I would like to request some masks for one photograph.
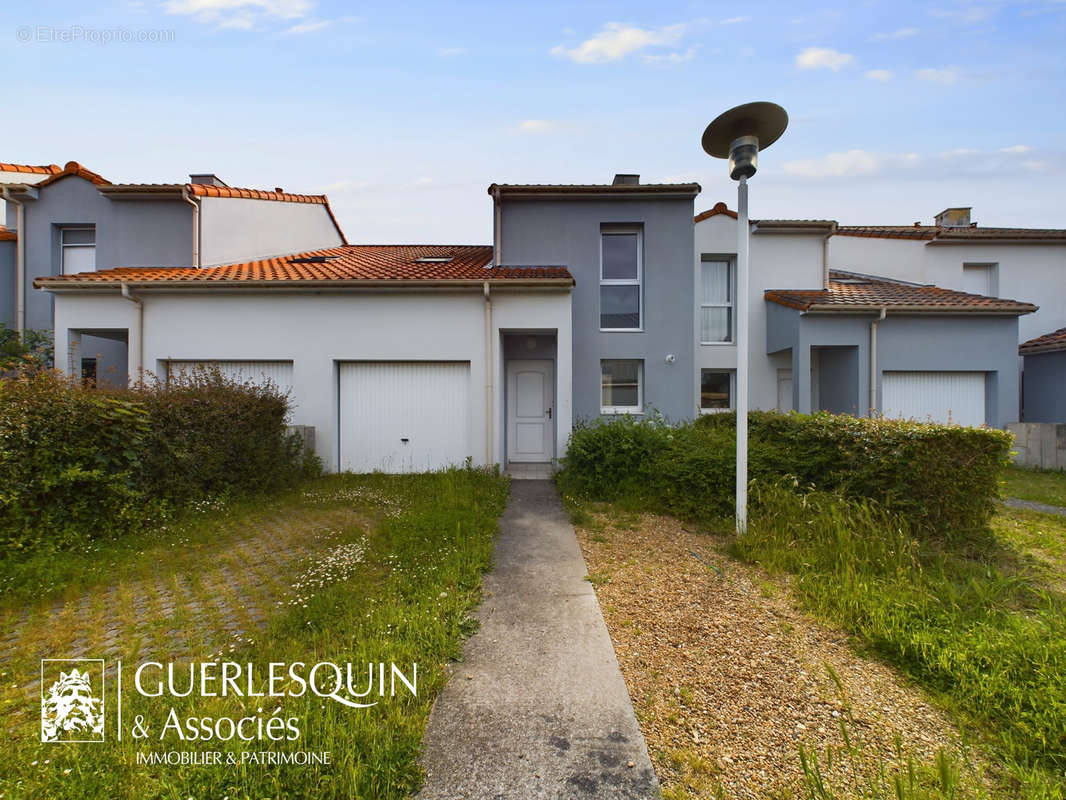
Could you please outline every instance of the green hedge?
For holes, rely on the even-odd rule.
[[[993,511],[1000,476],[1009,454],[1011,436],[1002,431],[825,414],[808,415],[753,412],[749,418],[749,479],[775,483],[788,476],[801,485],[873,500],[904,515],[917,527],[942,533],[965,532],[984,529]],[[714,414],[683,425],[669,425],[658,419],[642,421],[630,417],[579,425],[572,434],[560,480],[563,490],[602,500],[630,499],[637,505],[692,518],[722,517],[733,514],[735,475],[735,414]]]
[[[215,371],[201,371],[179,377],[167,385],[155,383],[124,390],[104,390],[85,387],[49,371],[31,370],[0,381],[0,544],[5,552],[63,548],[102,536],[125,532],[166,511],[207,497],[271,489],[293,483],[305,470],[298,438],[288,434],[284,425],[289,403],[275,388],[236,383]]]

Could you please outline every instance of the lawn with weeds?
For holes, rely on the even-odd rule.
[[[952,541],[915,537],[906,522],[867,502],[848,502],[827,493],[802,493],[779,487],[761,487],[749,533],[737,539],[732,550],[738,557],[795,576],[793,584],[806,607],[854,635],[859,646],[897,666],[932,693],[997,754],[1001,783],[995,795],[1047,800],[1066,797],[1066,600],[1060,588],[1064,572],[1061,545],[1066,520],[1035,519],[1049,516],[1003,511],[990,532]],[[1032,554],[1036,543],[1042,555]]]
[[[422,778],[416,759],[432,701],[446,680],[446,662],[461,655],[461,638],[474,628],[470,614],[480,597],[481,574],[490,564],[497,519],[506,501],[507,480],[484,470],[457,470],[414,476],[329,476],[304,483],[299,489],[253,505],[235,504],[141,538],[106,542],[86,552],[56,554],[51,562],[5,564],[0,612],[18,621],[20,634],[0,640],[0,727],[7,739],[0,761],[0,798],[232,798],[402,798],[416,791]],[[43,658],[98,657],[92,637],[84,651],[55,650],[54,638],[30,635],[39,621],[83,597],[124,598],[122,587],[171,585],[184,581],[192,595],[171,617],[157,598],[142,608],[140,597],[130,597],[126,604],[139,609],[141,642],[123,642],[123,737],[118,741],[115,728],[115,683],[111,677],[106,689],[107,740],[103,743],[41,744],[38,690],[25,690]],[[366,686],[369,664],[395,664],[409,680],[417,663],[417,696],[403,689],[380,696],[375,686],[368,708],[354,708],[308,693],[298,696],[145,697],[131,690],[134,661],[178,664],[178,690],[189,685],[188,664],[211,661],[252,664],[264,675],[270,662],[352,664],[356,685]],[[234,636],[218,622],[237,617],[246,594],[234,589],[221,621],[211,617],[212,598],[194,593],[202,577],[218,569],[238,584],[241,565],[226,560],[238,543],[247,555],[247,569],[256,569],[257,552],[246,536],[248,528],[272,532],[290,550],[291,560],[269,561],[266,541],[257,581],[266,618]],[[181,720],[253,719],[252,728],[275,719],[293,720],[299,737],[280,741],[219,737],[183,739],[166,722],[171,711]],[[220,752],[222,766],[137,764],[137,754]],[[249,763],[241,752],[330,753],[329,763],[291,764]],[[28,619],[13,617],[32,595],[31,581],[41,578],[46,586]],[[95,600],[83,606],[108,618],[123,611]],[[141,740],[132,735],[132,723],[140,716],[149,726],[149,736]],[[186,654],[177,653],[162,630],[190,643]],[[303,522],[306,541],[291,541]]]
[[[1046,470],[1010,465],[1005,472],[1003,486],[1003,495],[1009,497],[1063,507],[1066,507],[1066,472],[1059,470]]]

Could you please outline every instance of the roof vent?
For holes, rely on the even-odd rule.
[[[935,224],[940,227],[963,228],[971,226],[970,217],[971,207],[957,207],[946,209],[935,216]]]
[[[276,187],[275,186],[274,191],[279,194],[283,194],[284,192],[283,188],[281,187]]]
[[[415,263],[447,263],[452,261],[454,257],[430,257],[419,257],[414,259]]]
[[[212,173],[199,173],[197,174],[190,174],[190,183],[209,185],[219,187],[228,187],[228,185],[214,174]]]
[[[616,186],[625,185],[639,185],[639,174],[632,174],[620,173],[615,175],[613,180],[612,185]]]

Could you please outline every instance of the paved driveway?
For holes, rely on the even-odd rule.
[[[585,580],[586,568],[579,546],[552,482],[541,480],[514,481],[496,549],[496,567],[485,579],[485,600],[479,612],[480,630],[466,642],[463,661],[455,666],[450,682],[436,701],[425,737],[423,763],[428,775],[420,797],[425,800],[451,798],[646,798],[658,796],[658,784],[591,584]]]

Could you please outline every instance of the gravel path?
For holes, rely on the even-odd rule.
[[[1024,500],[1017,498],[1005,498],[1004,504],[1012,508],[1024,509],[1034,511],[1062,516],[1066,516],[1066,508],[1059,506],[1032,501]]]
[[[934,758],[938,748],[958,749],[959,736],[947,718],[891,668],[856,656],[843,634],[825,627],[796,609],[786,585],[756,568],[733,561],[723,551],[724,539],[687,531],[673,519],[649,515],[628,519],[599,516],[578,535],[665,796],[751,798],[806,796],[798,753],[800,744],[817,753],[824,770],[845,797],[857,796],[884,758],[893,761],[897,733],[905,750],[923,759]],[[844,748],[841,722],[857,749]],[[825,769],[829,749],[835,753],[833,767]]]

